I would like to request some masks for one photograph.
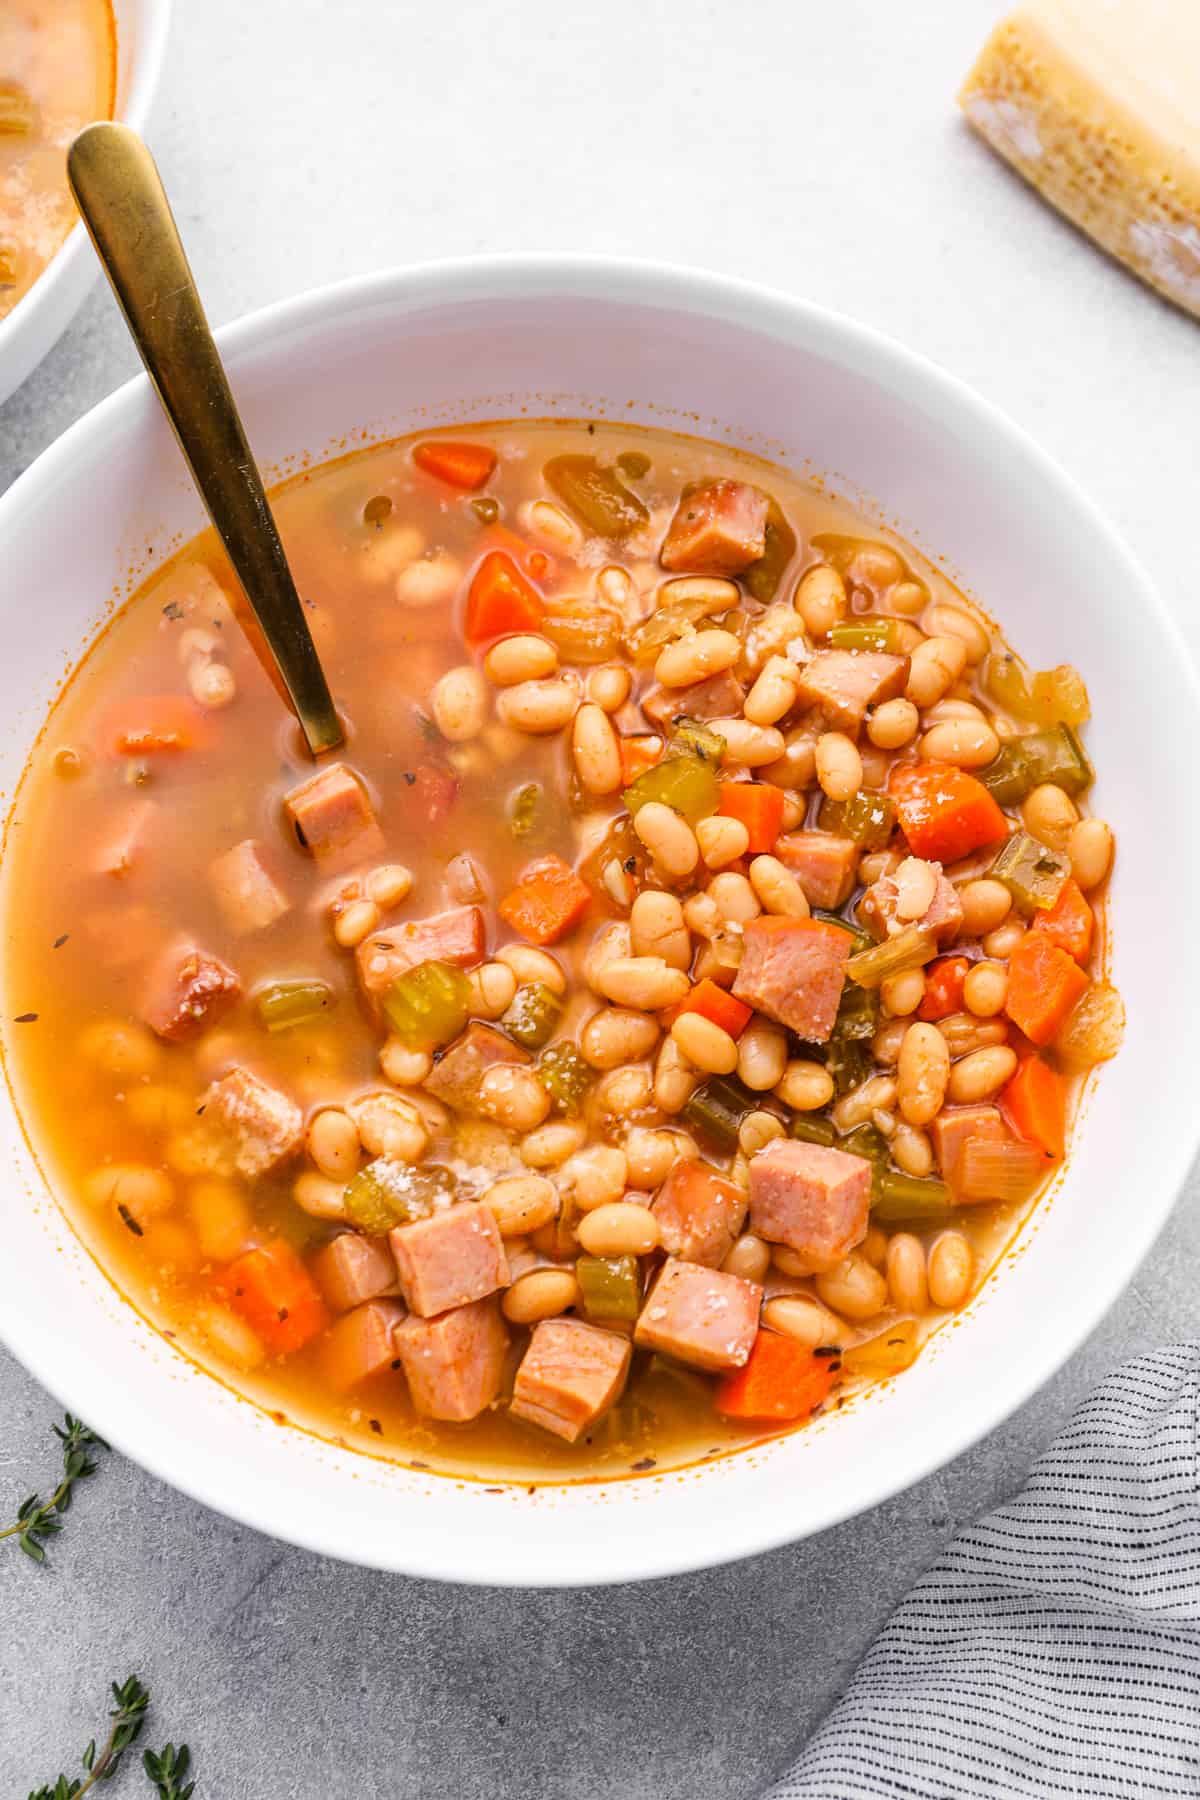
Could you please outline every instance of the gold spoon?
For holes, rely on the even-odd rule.
[[[242,613],[254,648],[297,717],[313,756],[338,746],[344,736],[265,492],[152,155],[136,132],[119,123],[101,122],[86,127],[71,144],[67,162],[69,180],[83,219],[210,517],[222,541],[261,631]]]

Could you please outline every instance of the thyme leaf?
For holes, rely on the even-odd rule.
[[[81,1756],[84,1777],[71,1777],[61,1774],[53,1784],[43,1786],[30,1793],[29,1800],[74,1800],[87,1793],[98,1783],[110,1779],[115,1772],[125,1751],[141,1733],[150,1696],[148,1691],[135,1676],[130,1676],[122,1685],[112,1684],[112,1693],[115,1704],[109,1715],[112,1722],[107,1738],[98,1750],[94,1739]],[[189,1789],[185,1792],[167,1793],[167,1800],[187,1800]]]
[[[59,1483],[45,1501],[36,1492],[28,1496],[19,1505],[15,1521],[0,1530],[0,1540],[15,1538],[21,1550],[38,1565],[46,1562],[45,1541],[60,1531],[71,1502],[75,1485],[93,1474],[97,1466],[90,1453],[94,1449],[108,1450],[108,1443],[80,1421],[67,1413],[63,1425],[51,1427],[62,1444],[63,1472]]]

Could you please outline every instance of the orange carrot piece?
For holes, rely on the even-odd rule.
[[[963,983],[971,965],[968,957],[956,955],[941,958],[929,965],[925,972],[925,993],[917,1014],[921,1021],[934,1022],[963,1010]]]
[[[999,806],[984,785],[965,771],[947,764],[932,762],[894,767],[887,788],[894,801],[905,838],[914,855],[950,864],[985,846],[1007,837],[1009,826]]]
[[[1093,910],[1074,880],[1068,878],[1052,908],[1037,912],[1031,928],[1045,934],[1051,942],[1081,963],[1085,963],[1091,954],[1095,923]]]
[[[1072,958],[1049,939],[1045,933],[1029,930],[1010,954],[1008,991],[1005,1010],[1012,1021],[1035,1045],[1047,1045],[1089,985],[1087,977]]]
[[[537,591],[506,552],[493,550],[484,557],[472,579],[468,595],[464,633],[467,642],[475,647],[506,635],[538,630],[543,616],[542,601]]]
[[[1013,1130],[1024,1140],[1039,1147],[1048,1158],[1059,1159],[1064,1154],[1066,1133],[1066,1087],[1062,1077],[1039,1056],[1032,1054],[1025,1058],[999,1096],[999,1103]]]
[[[197,704],[182,695],[165,694],[132,697],[116,705],[106,714],[103,730],[103,747],[111,754],[140,756],[150,754],[177,752],[204,747],[212,733],[207,716]]]
[[[496,523],[487,528],[480,541],[487,551],[497,550],[505,552],[522,572],[538,583],[550,581],[557,575],[557,567],[552,558],[503,524]]]
[[[769,783],[749,781],[745,782],[722,782],[720,792],[719,815],[736,819],[745,825],[749,834],[748,853],[755,855],[769,853],[773,848],[782,827],[785,799],[783,791]]]
[[[622,788],[628,787],[642,774],[661,760],[664,747],[663,738],[653,735],[624,736],[618,739],[621,760]]]
[[[229,1266],[217,1283],[223,1297],[244,1318],[269,1351],[285,1355],[300,1349],[329,1325],[329,1315],[320,1294],[299,1256],[285,1240],[277,1239],[244,1253]]]
[[[524,870],[516,887],[500,902],[497,910],[507,923],[536,945],[546,945],[556,942],[575,925],[591,902],[591,890],[569,865],[552,853],[529,864]]]
[[[697,1013],[736,1039],[741,1035],[753,1016],[753,1008],[724,990],[708,977],[700,981],[673,1011],[670,1021],[685,1013]]]
[[[726,1377],[717,1387],[715,1399],[717,1411],[728,1417],[750,1420],[794,1420],[810,1415],[825,1401],[839,1376],[841,1365],[839,1356],[817,1356],[813,1350],[791,1339],[766,1330],[760,1330],[744,1368]]]
[[[484,486],[496,467],[497,457],[491,448],[470,443],[444,440],[434,440],[416,445],[413,451],[413,462],[426,473],[462,491],[473,492]]]

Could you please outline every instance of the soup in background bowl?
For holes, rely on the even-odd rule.
[[[1125,871],[1155,855],[1168,827],[1179,742],[1188,737],[1195,696],[1153,595],[1104,525],[1061,476],[1012,430],[926,367],[828,317],[721,283],[663,272],[527,262],[382,279],[279,309],[226,335],[237,388],[263,458],[290,480],[278,504],[351,729],[334,790],[297,757],[295,736],[225,610],[232,595],[204,542],[188,547],[198,512],[141,383],[72,433],[6,498],[2,601],[16,626],[8,682],[11,780],[61,672],[61,647],[95,632],[98,590],[110,583],[134,604],[119,613],[65,692],[18,801],[5,849],[9,895],[6,1059],[44,1157],[45,1178],[10,1128],[9,1146],[28,1196],[14,1182],[4,1287],[5,1330],[15,1348],[99,1427],[202,1498],[298,1541],[390,1567],[495,1582],[600,1580],[715,1562],[822,1526],[882,1497],[966,1444],[1048,1373],[1133,1269],[1192,1147],[1169,1017],[1147,1055],[1145,1000],[1158,988],[1148,946],[1166,931],[1190,980],[1187,931],[1172,928],[1172,898],[1159,894],[1152,919]],[[1034,1054],[1004,1026],[1009,1043],[981,1042],[968,1054],[956,1034],[1005,1017],[988,1011],[987,987],[1019,948],[968,936],[956,970],[953,944],[886,973],[895,1012],[859,962],[865,1006],[882,1012],[869,1039],[828,1018],[775,1016],[813,999],[812,984],[772,981],[761,947],[745,976],[746,944],[731,981],[737,926],[793,946],[806,934],[844,966],[938,923],[921,912],[903,921],[937,860],[964,886],[971,870],[895,834],[842,900],[777,908],[786,889],[749,849],[764,797],[751,789],[779,787],[784,806],[773,851],[784,876],[810,879],[814,835],[828,874],[829,842],[854,837],[846,809],[864,788],[903,810],[929,731],[960,755],[964,726],[1031,741],[1060,730],[1072,756],[1075,724],[1021,710],[1052,703],[1078,711],[1080,688],[1069,678],[1035,685],[1004,659],[999,638],[952,672],[957,691],[917,704],[919,737],[877,745],[852,719],[824,719],[855,750],[857,787],[840,798],[819,785],[772,780],[772,702],[704,718],[679,710],[671,694],[729,677],[749,696],[776,655],[785,682],[822,682],[835,654],[895,681],[871,691],[867,713],[904,699],[935,605],[964,607],[966,642],[988,626],[981,604],[1033,670],[1074,663],[1093,709],[1086,747],[1099,779],[1070,799],[1113,825],[1120,847],[1109,908],[1112,978],[1130,1009],[1127,1043],[1077,1117],[1065,1170],[996,1275],[898,1378],[851,1391],[865,1373],[882,1372],[907,1356],[934,1318],[916,1281],[902,1310],[888,1284],[886,1236],[906,1235],[923,1255],[928,1290],[935,1231],[910,1211],[848,1246],[842,1288],[787,1261],[800,1193],[827,1227],[835,1199],[854,1233],[865,1168],[870,1188],[945,1204],[937,1169],[904,1168],[891,1149],[905,1116],[890,1029],[914,1030],[903,980],[922,970],[917,1008],[959,1010],[921,1021],[951,1051],[954,1070],[991,1049]],[[639,1319],[661,1302],[663,1313],[635,1328],[629,1387],[574,1442],[535,1415],[562,1418],[580,1392],[560,1358],[535,1365],[526,1416],[480,1414],[483,1423],[432,1422],[414,1409],[402,1364],[363,1377],[382,1386],[389,1406],[354,1420],[352,1401],[322,1385],[350,1363],[325,1360],[340,1314],[313,1261],[355,1234],[343,1230],[350,1206],[396,1205],[407,1184],[377,1162],[419,1171],[430,1155],[464,1185],[387,1229],[399,1288],[361,1301],[430,1343],[444,1317],[477,1306],[501,1324],[510,1341],[499,1398],[545,1325],[596,1334],[623,1356],[632,1322],[603,1311],[636,1283]],[[55,841],[66,884],[94,882],[126,904],[137,880],[135,843],[124,875],[106,830],[125,808],[150,803],[167,857],[143,896],[189,1025],[205,1022],[203,994],[227,990],[219,1023],[176,1043],[167,987],[166,1012],[97,951],[75,976],[50,978],[100,909],[72,903],[72,918],[40,943],[52,909]],[[490,1211],[478,1172],[458,1151],[462,1124],[507,1154],[546,1126],[582,1124],[589,1135],[571,1155],[603,1146],[627,1157],[618,1218],[587,1202],[577,1167],[569,1183],[535,1166],[534,1182],[545,1181],[559,1197],[552,1219],[494,1210],[479,1257],[432,1262],[421,1239],[445,1221]],[[823,1361],[834,1403],[799,1430],[729,1404],[753,1351],[741,1360],[722,1342],[716,1366],[698,1367],[694,1317],[715,1299],[778,1282],[755,1338],[791,1346],[749,1400],[779,1392],[780,1369]],[[686,1131],[674,1169],[700,1164],[699,1215],[727,1198],[730,1239],[719,1258],[678,1241],[652,1169],[631,1183],[627,1144],[613,1142],[590,1097],[643,1095],[671,1120],[645,1131]],[[686,993],[632,990],[654,952],[587,959],[595,933],[631,930],[624,877],[643,886],[647,860],[670,875],[645,891],[692,910]],[[275,923],[243,931],[213,885],[212,863],[250,843],[288,908]],[[1024,886],[1028,914],[1047,912],[1027,886],[1062,875],[1059,851],[1036,833],[1058,827],[1037,810],[1041,781],[998,800],[981,778],[996,757],[957,771],[1048,852],[997,874]],[[674,581],[736,584],[727,608],[638,659],[633,634],[661,615]],[[271,1120],[296,1158],[257,1173],[189,1165],[167,1134],[239,1139],[253,1113],[261,1155],[276,1149]],[[656,1043],[607,1070],[583,1055],[583,1032],[592,1011],[651,1014]],[[979,1279],[1020,1216],[1024,1193],[1001,1215],[985,1204],[934,1221],[937,1233],[962,1231]],[[534,1121],[510,1109],[550,1092],[546,1052],[571,1039],[582,1063],[583,1109]],[[575,718],[599,714],[639,764],[619,769],[619,791],[583,780]],[[744,1032],[790,1031],[791,1087],[754,1089],[741,1062]],[[622,549],[580,509],[615,480],[647,513]],[[502,1053],[449,1096],[421,1096],[466,1033]],[[747,590],[767,552],[767,519],[752,493],[768,495],[796,540],[763,598]],[[213,1224],[192,1191],[207,1180],[235,1189],[226,1254],[194,1253]],[[853,1321],[839,1341],[806,1342],[800,1319],[821,1308],[846,1324],[856,1303],[848,1272],[888,1305]],[[575,1284],[567,1307],[540,1321],[513,1298],[532,1275],[565,1276]],[[95,1266],[47,1194],[48,1176],[109,1264],[120,1255],[132,1310]],[[104,1185],[119,1113],[128,1134],[118,1160],[165,1178],[132,1201]],[[755,625],[788,614],[804,626],[756,670],[742,666]],[[681,840],[653,828],[680,821],[720,861],[722,837],[734,859],[688,883]],[[445,480],[447,441],[498,457],[471,490]],[[1155,1114],[1165,1122],[1137,1139],[1139,1206],[1116,1190],[1131,1119]],[[234,1371],[237,1388],[254,1391],[262,1406],[214,1380],[179,1350],[218,1362],[239,1340],[256,1368]],[[579,612],[621,612],[602,661],[588,661]],[[572,690],[571,729],[535,730],[537,707],[557,682]],[[445,934],[445,915],[479,907],[486,962]],[[398,970],[391,958],[430,917],[443,955]],[[548,642],[558,670],[506,668],[513,636]],[[323,831],[367,832],[346,868],[318,866]],[[823,622],[796,609],[796,589],[844,591],[846,608]],[[343,1127],[309,1138],[321,1113],[345,1115],[358,1132],[353,1171],[337,1166]],[[766,910],[754,918],[714,919],[698,901],[718,888]],[[37,980],[70,1048],[55,1061],[39,1046],[53,1041],[40,1003],[25,1001],[16,987]],[[665,1045],[681,1050],[689,1093],[653,1094]],[[734,508],[740,553],[712,525],[713,482]],[[754,1168],[779,1157],[787,1180],[772,1195],[752,1193]],[[701,644],[719,663],[734,638],[738,656],[723,669],[674,668]],[[1029,1142],[1010,1102],[999,1108],[1001,1146]],[[894,1359],[875,1370],[854,1370],[847,1357],[869,1341]],[[464,840],[434,815],[452,777]],[[590,1292],[583,1260],[633,1263]],[[1108,992],[1067,943],[1048,943],[1093,990]],[[172,721],[137,713],[147,696],[169,694],[180,707]],[[687,567],[662,567],[663,545],[691,532]],[[856,1121],[852,1097],[872,1078],[878,1116]],[[657,1293],[664,1269],[700,1278],[701,1289]],[[194,939],[183,959],[166,929],[190,911]],[[719,573],[696,562],[704,542],[742,565]],[[957,1294],[948,1271],[932,1275],[939,1317]],[[451,1305],[440,1311],[423,1278],[449,1274]],[[239,801],[232,787],[234,720],[246,763]],[[993,1095],[960,1087],[952,1102],[988,1108]],[[439,964],[438,984],[404,987],[405,976]],[[834,780],[845,746],[823,744],[822,765]],[[412,1034],[441,1006],[437,1034],[419,1046]],[[372,1094],[403,1102],[372,1117],[360,1104]],[[858,917],[862,890],[876,887],[874,923]],[[404,803],[424,808],[417,831],[398,825]],[[686,1396],[677,1410],[652,1384],[664,1378]],[[714,813],[686,785],[717,783]],[[926,583],[921,609],[906,611],[906,584]],[[78,789],[55,751],[78,752]],[[1191,850],[1179,842],[1180,884],[1187,891]],[[614,672],[628,663],[631,696],[621,699]],[[319,380],[296,382],[297,368],[320,369]],[[28,796],[58,792],[23,815]],[[527,821],[547,842],[520,840]]]
[[[57,340],[73,316],[99,269],[69,194],[65,172],[65,151],[76,132],[92,119],[116,117],[144,130],[166,47],[171,0],[9,0],[0,12],[0,402],[20,384]]]
[[[111,117],[116,85],[116,31],[108,0],[9,0],[0,22],[0,319],[4,318],[27,292],[59,248],[77,217],[66,176],[66,153],[72,139],[88,122]]]

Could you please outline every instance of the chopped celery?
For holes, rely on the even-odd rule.
[[[743,574],[742,581],[751,598],[762,604],[770,602],[774,597],[785,572],[797,550],[797,539],[781,508],[773,497],[769,497],[768,511],[765,532],[765,546],[763,556],[748,567]]]
[[[255,1006],[260,1021],[270,1033],[277,1033],[312,1021],[330,1008],[334,998],[332,991],[326,983],[318,980],[297,979],[270,983],[259,990],[255,997]]]
[[[856,953],[873,948],[876,941],[869,933],[839,913],[820,908],[812,908],[811,917],[823,923],[833,925],[846,932],[851,939]]]
[[[616,457],[616,466],[631,479],[641,479],[651,472],[652,464],[651,458],[642,451],[626,451]]]
[[[815,1113],[795,1113],[788,1122],[788,1134],[792,1139],[833,1148],[838,1143],[838,1135],[831,1121],[825,1116]]]
[[[879,850],[889,843],[895,827],[896,813],[894,803],[888,795],[860,788],[849,800],[837,802],[826,799],[822,803],[819,816],[819,827],[836,835],[852,839],[865,851]]]
[[[642,773],[624,792],[624,802],[630,814],[635,815],[642,805],[655,801],[669,806],[692,824],[716,812],[720,798],[719,782],[712,765],[700,757],[689,753],[668,758]]]
[[[37,106],[26,88],[14,80],[2,80],[0,84],[0,138],[7,136],[27,136],[34,132],[37,122]]]
[[[860,1156],[872,1164],[873,1182],[877,1182],[888,1168],[888,1142],[873,1124],[865,1123],[856,1127],[838,1141],[837,1147],[846,1153]]]
[[[868,1040],[874,1037],[879,1021],[879,999],[876,991],[847,983],[841,997],[832,1038],[853,1041]]]
[[[504,1030],[521,1045],[528,1049],[540,1049],[554,1033],[562,1013],[561,999],[546,984],[534,983],[519,987],[513,1001],[499,1022]]]
[[[463,1030],[469,1017],[470,987],[466,974],[457,966],[437,961],[426,961],[396,979],[383,998],[382,1007],[392,1031],[405,1047],[411,1050],[429,1050],[448,1043]]]
[[[542,834],[548,824],[545,792],[541,784],[533,780],[522,785],[509,797],[509,828],[513,837],[520,842]]]
[[[1038,910],[1048,910],[1053,907],[1070,875],[1069,860],[1024,831],[1019,831],[1007,840],[994,860],[988,874],[1009,890],[1015,909],[1027,917]]]
[[[896,936],[852,955],[846,966],[847,975],[861,987],[878,988],[884,979],[908,969],[921,967],[933,959],[938,950],[938,941],[935,933],[912,926]]]
[[[350,1222],[369,1235],[380,1236],[392,1228],[430,1215],[439,1201],[447,1204],[456,1197],[457,1183],[452,1171],[439,1165],[427,1165],[416,1169],[394,1159],[381,1157],[366,1166],[351,1179],[344,1190],[344,1208]]]
[[[387,495],[375,495],[364,504],[362,516],[364,523],[380,529],[393,510],[392,500]]]
[[[828,633],[831,648],[852,651],[895,652],[899,635],[897,628],[899,621],[888,617],[858,616],[834,624]]]
[[[611,539],[624,539],[647,522],[649,515],[644,503],[625,487],[613,470],[602,467],[594,457],[583,455],[565,455],[550,459],[543,468],[546,481],[568,508],[590,531]]]
[[[641,1297],[637,1257],[631,1254],[613,1257],[582,1255],[576,1260],[575,1271],[588,1317],[632,1322],[638,1315]]]
[[[873,1185],[872,1216],[877,1222],[889,1224],[903,1222],[924,1223],[942,1222],[953,1206],[950,1190],[942,1180],[909,1176],[891,1167],[886,1167],[877,1172]]]
[[[469,507],[482,524],[491,524],[496,522],[500,515],[500,507],[498,502],[490,496],[476,496],[469,501]]]
[[[730,602],[720,583],[701,581],[696,582],[697,591],[692,591],[680,598],[666,600],[650,617],[627,632],[625,638],[625,647],[636,663],[643,666],[655,660],[660,649],[706,618],[728,611]],[[669,593],[673,584],[668,584],[665,591]]]
[[[578,1113],[587,1090],[593,1079],[593,1072],[574,1044],[565,1042],[551,1045],[543,1051],[539,1059],[536,1072],[557,1110],[569,1115]]]
[[[835,1034],[830,1038],[825,1059],[826,1069],[834,1081],[839,1096],[861,1085],[872,1074],[873,1064],[870,1047],[859,1039],[848,1037],[839,1037]]]
[[[1032,673],[1023,662],[1009,651],[997,651],[988,657],[983,668],[983,684],[1004,709],[1017,719],[1044,727],[1059,725],[1078,726],[1090,718],[1090,703],[1085,683],[1073,665],[1063,664],[1053,669]]]
[[[846,1374],[882,1377],[900,1372],[911,1366],[919,1351],[919,1328],[916,1319],[902,1319],[867,1339],[842,1351],[842,1365]]]
[[[726,750],[726,740],[703,722],[682,715],[674,721],[674,730],[668,745],[667,756],[690,755],[717,766],[722,763]]]
[[[583,612],[549,611],[543,617],[538,627],[539,632],[551,640],[566,662],[581,664],[603,663],[619,654],[622,631],[621,622],[615,613],[605,608],[596,607]]]
[[[688,1125],[721,1149],[731,1151],[736,1150],[740,1123],[758,1103],[757,1097],[728,1077],[712,1076],[695,1089],[681,1110],[680,1116]]]
[[[1050,730],[1008,740],[995,759],[977,774],[1001,806],[1016,806],[1037,786],[1047,783],[1058,785],[1070,795],[1077,795],[1090,785],[1094,777],[1090,763],[1074,730],[1063,723]]]

